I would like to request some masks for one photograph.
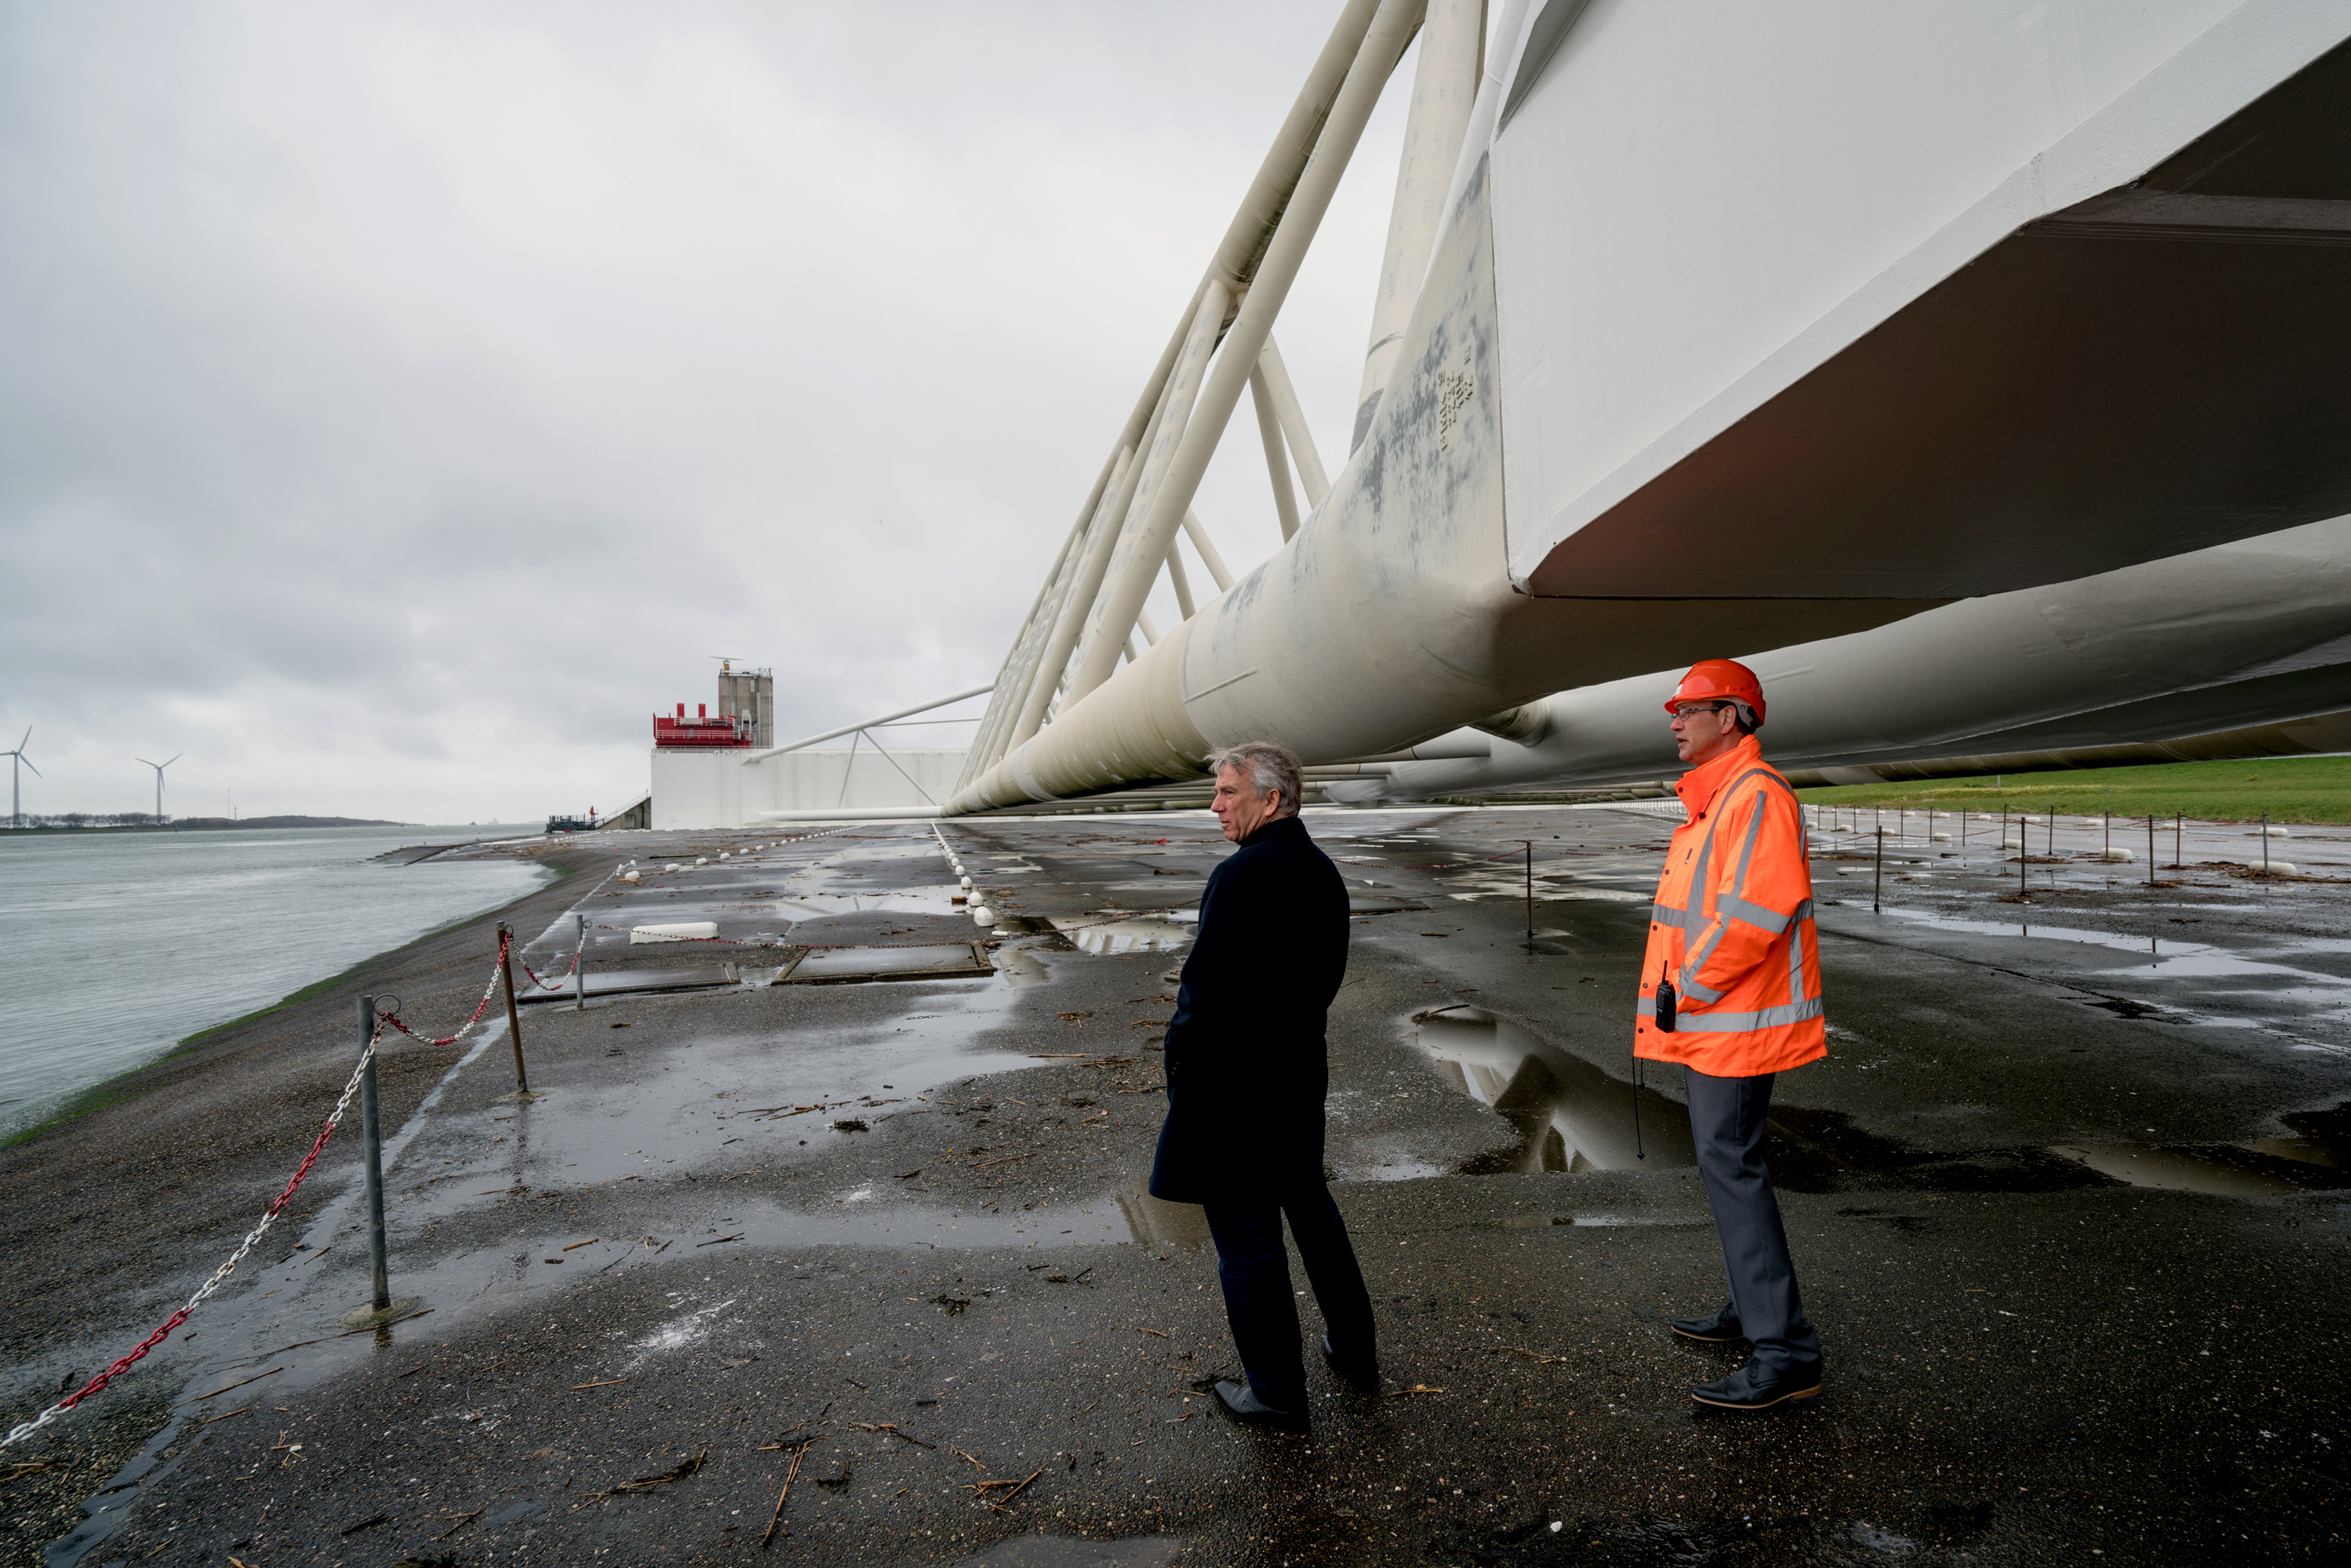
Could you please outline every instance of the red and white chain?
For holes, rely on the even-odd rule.
[[[498,961],[495,965],[480,1002],[469,1019],[449,1037],[432,1039],[416,1034],[395,1012],[388,1011],[381,1016],[381,1021],[424,1044],[434,1046],[445,1046],[456,1043],[486,1013],[498,985],[500,971],[505,962],[511,937],[501,941]]]
[[[79,1389],[0,1437],[0,1449],[13,1445],[37,1432],[101,1389],[133,1366],[214,1293],[259,1242],[307,1177],[358,1091],[382,1034],[381,1024],[366,1046],[346,1086],[299,1167],[239,1246],[186,1302],[137,1346]]]

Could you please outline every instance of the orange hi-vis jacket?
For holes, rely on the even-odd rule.
[[[1743,1077],[1779,1072],[1825,1056],[1824,1011],[1804,822],[1792,789],[1762,758],[1759,741],[1750,734],[1729,752],[1683,776],[1676,787],[1688,817],[1673,836],[1655,901],[1637,1004],[1635,1054],[1641,1059],[1680,1062],[1709,1076]],[[1663,1033],[1656,1026],[1656,987],[1667,977],[1677,992],[1676,1030]]]

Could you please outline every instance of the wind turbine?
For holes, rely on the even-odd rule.
[[[18,747],[5,754],[12,758],[12,827],[21,829],[22,824],[19,768],[32,768],[37,777],[43,777],[25,755],[25,747],[29,739],[29,725]]]
[[[176,754],[173,758],[162,763],[155,763],[143,758],[133,758],[156,770],[156,804],[155,818],[158,827],[163,824],[163,816],[162,809],[163,788],[163,770],[177,761],[183,754]]]

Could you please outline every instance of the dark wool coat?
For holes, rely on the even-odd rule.
[[[1168,1109],[1148,1190],[1162,1199],[1196,1204],[1261,1196],[1322,1183],[1327,1009],[1343,978],[1350,936],[1348,895],[1340,873],[1295,817],[1261,825],[1210,874],[1203,895],[1196,936],[1181,972],[1176,1005],[1164,1040]]]

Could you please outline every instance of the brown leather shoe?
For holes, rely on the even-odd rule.
[[[1816,1362],[1806,1367],[1775,1370],[1752,1358],[1730,1375],[1693,1389],[1693,1397],[1701,1403],[1719,1407],[1753,1411],[1765,1409],[1784,1403],[1804,1401],[1819,1397],[1823,1387],[1823,1364]]]

